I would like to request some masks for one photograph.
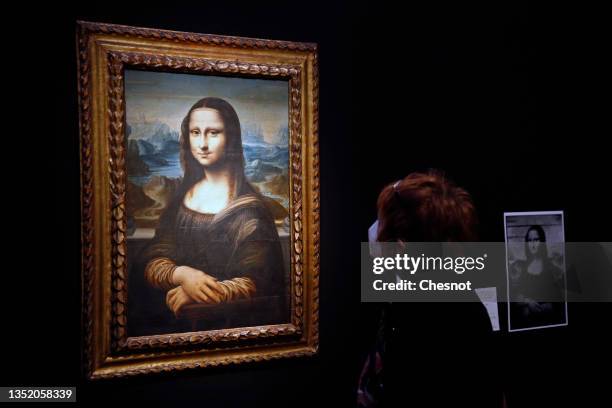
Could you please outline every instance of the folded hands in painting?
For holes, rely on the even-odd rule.
[[[193,299],[187,295],[181,286],[176,287],[167,292],[166,299],[166,303],[168,307],[173,313],[177,314],[180,309],[184,306],[189,304],[196,303]]]
[[[179,286],[167,292],[166,303],[171,310],[176,313],[184,306],[191,303],[218,304],[221,303],[224,297],[224,292],[222,287],[217,280],[217,279],[197,269],[187,266],[178,266],[173,273],[173,282]]]
[[[181,266],[176,268],[173,277],[174,283],[180,285],[188,296],[198,303],[217,304],[221,302],[223,297],[224,292],[222,287],[217,280],[217,279],[197,269],[187,266]]]
[[[232,302],[239,299],[250,299],[256,292],[256,288],[254,283],[249,277],[240,277],[220,282],[215,278],[197,269],[186,266],[181,266],[174,269],[172,280],[176,287],[168,291],[166,297],[166,305],[176,314],[186,305],[196,303],[215,305],[225,302]]]

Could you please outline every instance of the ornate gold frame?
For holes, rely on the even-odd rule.
[[[319,223],[318,83],[317,46],[313,44],[208,35],[85,22],[78,22],[77,29],[79,95],[81,146],[82,274],[84,357],[85,376],[94,379],[312,355],[318,351]],[[279,77],[288,79],[290,90],[290,166],[291,270],[291,323],[275,325],[140,337],[126,337],[127,312],[126,228],[125,209],[126,181],[124,137],[124,70],[126,66],[177,72],[232,74],[248,77]]]

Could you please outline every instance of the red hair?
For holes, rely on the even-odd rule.
[[[471,197],[468,192],[448,180],[439,171],[430,171],[426,173],[413,173],[398,182],[387,185],[381,192],[377,201],[379,225],[378,234],[378,241],[383,242],[402,241],[415,242],[475,241],[477,237],[476,231],[477,219],[474,206]]]

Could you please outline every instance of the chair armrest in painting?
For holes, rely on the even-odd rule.
[[[231,315],[239,315],[245,313],[250,313],[256,309],[262,310],[270,307],[276,304],[275,300],[278,296],[263,297],[248,299],[241,299],[230,302],[217,305],[203,304],[198,303],[186,305],[180,309],[176,315],[177,319],[188,319],[192,320],[205,319],[216,319]]]

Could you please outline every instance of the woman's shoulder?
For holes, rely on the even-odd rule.
[[[257,214],[266,209],[264,201],[260,195],[255,193],[247,193],[238,196],[228,204],[224,211],[225,212],[236,214]]]
[[[236,223],[240,224],[252,219],[257,220],[265,220],[269,217],[264,203],[260,196],[256,194],[242,194],[234,199],[222,210],[215,215],[214,222],[217,224],[230,222],[234,224]]]
[[[274,221],[270,216],[261,198],[255,195],[242,195],[233,200],[224,210],[216,214],[210,223],[211,231],[215,231],[227,237],[238,237],[235,239],[242,240],[248,239],[277,238],[277,234]]]

